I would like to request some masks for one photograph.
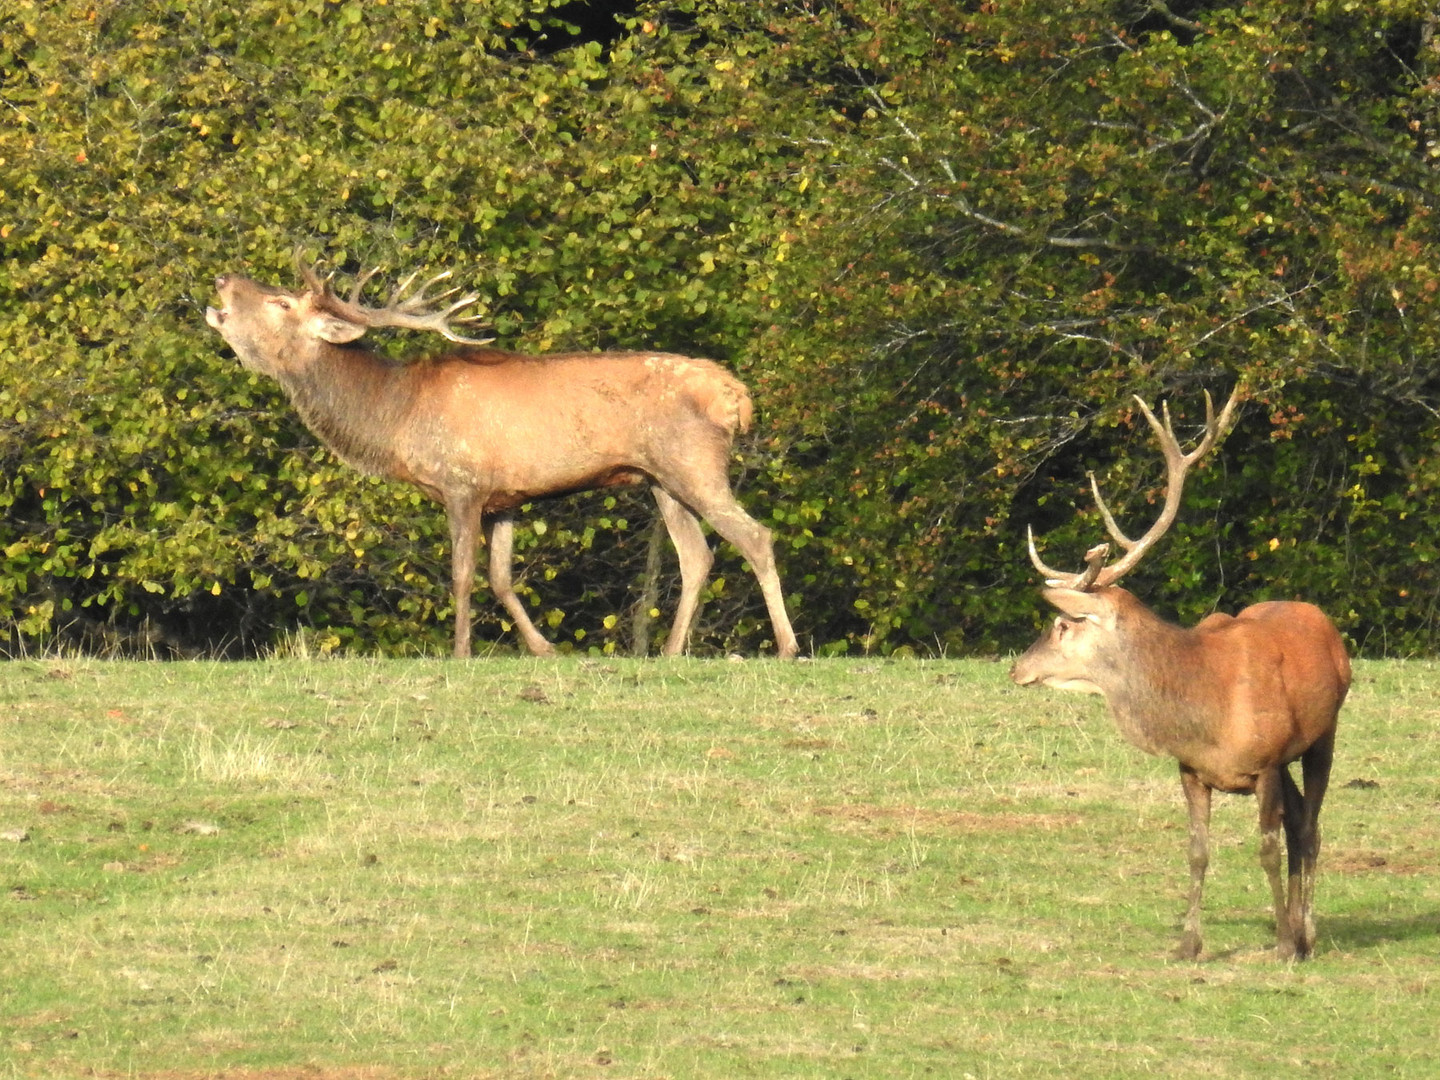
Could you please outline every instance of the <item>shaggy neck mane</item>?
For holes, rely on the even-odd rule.
[[[315,360],[298,372],[287,375],[281,380],[302,419],[340,459],[365,472],[383,476],[395,474],[394,436],[415,401],[414,374],[407,367],[362,347],[325,345]]]
[[[1140,606],[1126,612],[1118,647],[1103,688],[1117,722],[1129,739],[1151,752],[1158,752],[1205,735],[1208,712],[1205,693],[1209,680],[1204,672],[1202,646],[1194,632],[1166,621]]]

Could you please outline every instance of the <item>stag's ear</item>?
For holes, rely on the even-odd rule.
[[[311,315],[309,326],[311,334],[317,338],[335,344],[347,344],[360,338],[366,331],[366,326],[345,320],[323,311],[317,311]]]
[[[1041,591],[1044,599],[1072,619],[1089,621],[1103,626],[1114,627],[1116,610],[1110,590],[1085,591],[1063,588],[1047,588]]]

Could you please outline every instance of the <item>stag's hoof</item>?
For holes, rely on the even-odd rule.
[[[1277,942],[1277,958],[1282,961],[1304,961],[1309,959],[1313,952],[1313,943],[1298,939],[1293,941],[1282,939]]]
[[[1192,932],[1186,932],[1172,954],[1175,960],[1192,961],[1197,959],[1201,951],[1202,943],[1200,936]]]

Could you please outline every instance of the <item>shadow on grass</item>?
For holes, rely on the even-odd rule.
[[[1322,912],[1318,915],[1320,946],[1328,941],[1339,948],[1366,948],[1386,943],[1419,941],[1423,939],[1440,937],[1440,910],[1426,913],[1392,918],[1373,917],[1362,915],[1326,915]]]
[[[1393,918],[1378,918],[1365,915],[1328,915],[1323,912],[1318,913],[1317,953],[1321,954],[1330,949],[1347,951],[1371,948],[1384,944],[1415,942],[1440,936],[1440,910],[1427,913]],[[1232,916],[1217,915],[1203,923],[1207,948],[1202,956],[1202,962],[1232,960],[1245,955],[1274,949],[1274,922],[1268,917]],[[1210,944],[1222,941],[1229,943],[1211,951]],[[1253,933],[1253,941],[1236,940]],[[1179,928],[1174,932],[1174,941],[1179,942]]]

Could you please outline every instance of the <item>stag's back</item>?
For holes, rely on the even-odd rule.
[[[417,388],[406,433],[398,442],[404,478],[442,490],[466,477],[483,477],[485,488],[518,496],[545,491],[579,490],[675,473],[689,457],[722,464],[735,435],[749,429],[754,409],[744,385],[714,361],[646,352],[572,353],[533,356],[490,349],[458,351],[411,366]]]
[[[428,360],[424,380],[454,400],[453,394],[477,404],[483,399],[522,413],[542,411],[556,417],[582,411],[598,416],[608,415],[619,406],[626,416],[643,418],[653,423],[682,418],[702,418],[729,437],[749,431],[753,418],[753,405],[746,385],[715,361],[666,353],[630,351],[582,352],[532,355],[488,348],[473,348]]]

